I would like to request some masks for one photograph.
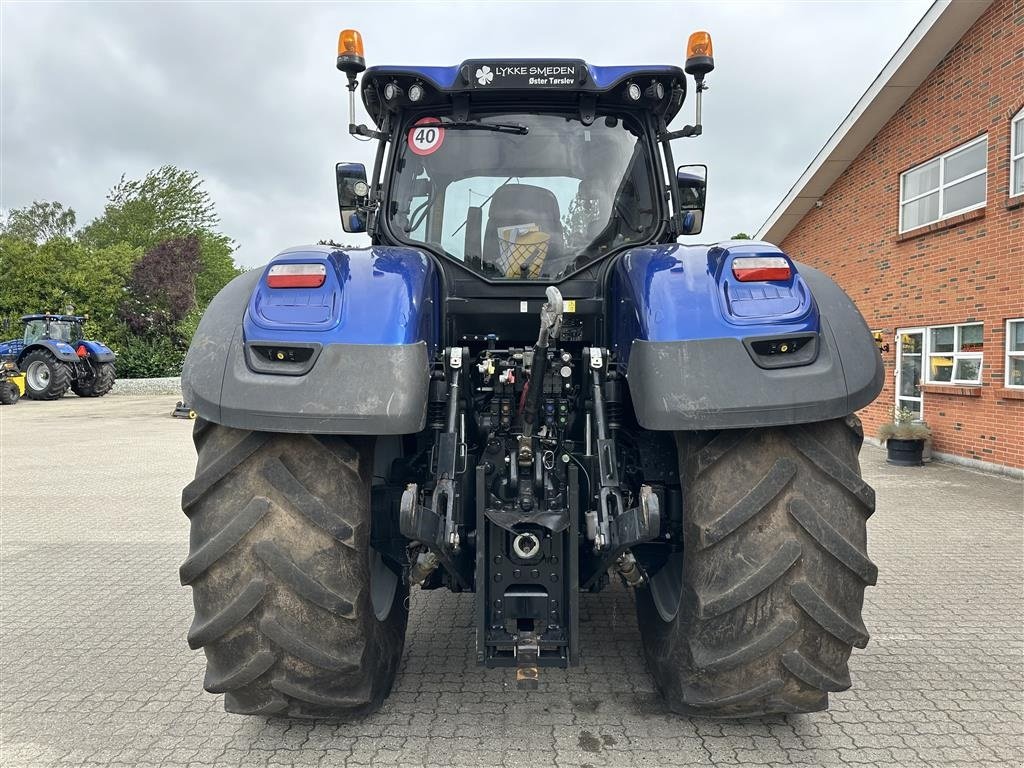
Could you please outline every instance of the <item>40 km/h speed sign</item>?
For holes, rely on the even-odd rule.
[[[417,121],[408,132],[408,146],[417,155],[429,155],[436,151],[443,143],[445,132],[438,118],[430,117],[424,117]]]

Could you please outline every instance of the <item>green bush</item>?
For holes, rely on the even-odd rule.
[[[138,336],[126,334],[121,342],[111,345],[117,353],[116,368],[118,378],[154,378],[180,376],[184,357],[187,350],[185,344],[165,336]]]

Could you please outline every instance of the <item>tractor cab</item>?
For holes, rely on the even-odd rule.
[[[73,345],[85,338],[83,331],[84,316],[62,315],[28,315],[20,318],[24,326],[23,343],[28,346],[42,340],[51,340]]]
[[[675,172],[670,140],[703,132],[699,122],[672,133],[667,127],[680,110],[687,93],[687,72],[695,77],[698,102],[712,64],[710,37],[702,31],[691,35],[686,66],[598,66],[574,59],[473,59],[451,67],[374,66],[366,70],[361,37],[353,29],[341,32],[337,67],[348,75],[353,136],[379,140],[376,162],[369,178],[361,163],[341,163],[336,168],[341,221],[347,232],[368,232],[376,243],[412,247],[439,256],[451,283],[467,279],[467,272],[491,284],[521,283],[557,284],[590,271],[610,256],[644,244],[674,242],[678,236],[700,233],[704,205],[704,166],[687,166]],[[357,89],[375,127],[355,124],[354,103]]]

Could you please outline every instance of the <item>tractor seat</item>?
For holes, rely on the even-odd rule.
[[[551,191],[538,186],[522,184],[506,184],[496,191],[490,202],[483,242],[483,262],[503,275],[505,271],[499,268],[501,253],[499,249],[498,228],[533,223],[543,232],[550,236],[546,258],[541,269],[544,276],[551,276],[562,270],[564,248],[559,206],[556,197]]]

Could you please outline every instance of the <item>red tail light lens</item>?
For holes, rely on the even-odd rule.
[[[732,271],[736,279],[743,282],[760,281],[778,281],[789,280],[793,274],[789,263],[784,257],[737,257],[732,260]]]
[[[326,279],[326,266],[322,264],[276,264],[271,267],[267,275],[266,283],[269,288],[316,288],[322,286]]]
[[[83,358],[87,357],[89,353],[87,349],[83,344],[77,348],[76,353],[78,357]]]

